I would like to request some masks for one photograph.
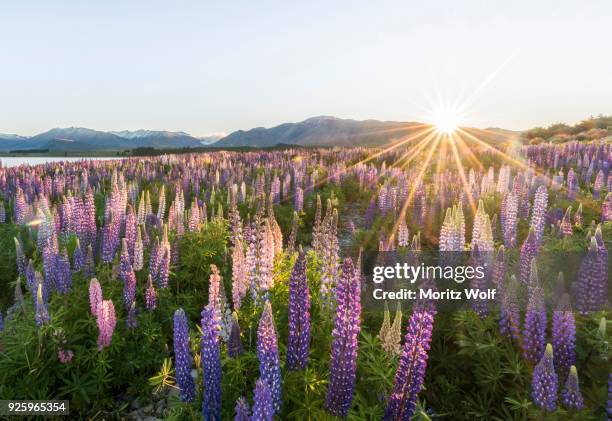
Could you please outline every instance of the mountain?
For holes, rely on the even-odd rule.
[[[199,147],[203,146],[202,140],[183,132],[156,131],[144,130],[139,130],[135,131],[108,132],[125,139],[133,141],[137,147],[170,148],[184,148]]]
[[[170,148],[190,148],[201,147],[216,141],[220,138],[215,136],[201,138],[195,137],[183,132],[153,131],[145,130],[108,132],[98,131],[85,128],[72,127],[68,128],[56,128],[40,134],[30,137],[0,134],[0,152],[36,150],[47,150],[51,152],[70,152],[81,151],[85,152],[98,151],[118,151],[146,147],[161,149]]]
[[[307,146],[380,146],[404,139],[427,128],[425,124],[413,122],[407,122],[368,120],[361,121],[348,119],[342,119],[330,116],[318,116],[296,123],[286,123],[270,128],[260,127],[245,131],[238,130],[223,138],[212,146],[217,147],[269,147],[281,144]],[[507,141],[513,138],[517,138],[520,133],[498,128],[480,129],[465,127],[465,131],[486,141]]]

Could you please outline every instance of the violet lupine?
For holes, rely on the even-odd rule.
[[[245,397],[239,397],[236,403],[235,410],[235,416],[234,421],[250,421],[251,419],[250,407]]]
[[[342,273],[336,289],[336,314],[332,333],[333,339],[331,354],[329,383],[326,398],[325,407],[332,415],[341,416],[346,416],[351,406],[354,394],[358,340],[358,336],[360,329],[360,319],[361,311],[359,278],[356,274],[351,258],[345,258],[342,267]]]
[[[14,240],[16,252],[16,262],[19,276],[25,276],[26,264],[26,259],[21,242],[16,238],[18,237],[14,237]]]
[[[152,311],[156,309],[157,305],[157,294],[151,275],[148,275],[147,287],[145,291],[145,305],[147,310]]]
[[[289,333],[287,347],[287,365],[289,370],[294,370],[303,369],[307,367],[310,342],[310,297],[306,274],[306,259],[303,251],[298,257],[294,265],[293,271],[291,275],[289,289],[289,302],[288,319]]]
[[[538,244],[542,244],[541,243],[543,236],[545,225],[545,218],[548,202],[548,194],[546,186],[540,186],[536,191],[533,205],[531,223],[531,227],[534,228],[536,237]]]
[[[85,260],[85,264],[82,272],[84,277],[86,278],[95,276],[95,264],[93,256],[93,249],[91,245],[88,245],[87,250],[87,254]]]
[[[564,407],[568,409],[573,409],[578,410],[584,408],[584,400],[580,390],[578,375],[576,367],[573,364],[570,368],[569,373],[567,379],[564,383],[564,387],[561,393],[561,402]]]
[[[575,346],[576,329],[574,316],[569,305],[569,297],[565,294],[560,301],[560,303],[553,313],[552,322],[552,343],[554,351],[554,364],[561,384],[564,383],[569,371],[570,367],[576,363]]]
[[[129,271],[121,277],[124,278],[123,298],[123,301],[125,309],[129,309],[135,301],[136,293],[136,285],[137,281],[136,276],[134,272],[130,267]]]
[[[47,304],[45,301],[43,294],[43,284],[39,282],[37,286],[37,291],[36,295],[35,308],[36,311],[35,316],[36,323],[39,327],[49,322],[50,320],[50,316],[47,308]]]
[[[546,334],[547,318],[542,289],[538,287],[535,287],[530,290],[530,294],[525,316],[525,321],[523,333],[523,354],[525,359],[532,364],[537,364],[540,360],[544,351],[546,343],[545,338]]]
[[[56,279],[57,289],[59,293],[63,294],[67,293],[71,290],[72,286],[72,276],[70,267],[70,263],[67,252],[66,248],[63,248],[62,253],[57,256],[56,263]]]
[[[612,417],[612,372],[609,373],[608,382],[608,393],[607,410],[607,414],[609,419],[611,419]]]
[[[126,321],[126,325],[128,329],[135,329],[138,325],[138,310],[137,310],[135,301],[133,301],[129,309]]]
[[[76,272],[81,271],[81,270],[85,265],[85,254],[82,249],[80,245],[80,241],[77,237],[76,242],[76,246],[73,255],[73,270]]]
[[[116,318],[114,306],[112,300],[104,300],[99,302],[96,312],[96,320],[99,331],[98,342],[98,350],[100,351],[104,348],[110,346],[116,323]]]
[[[277,336],[273,318],[271,305],[269,301],[266,301],[262,315],[259,324],[257,334],[257,353],[260,364],[260,378],[268,384],[273,403],[274,412],[279,414],[281,406],[281,382]]]
[[[266,381],[261,378],[256,381],[254,395],[254,401],[252,409],[252,415],[249,421],[273,421],[275,412],[272,394]]]
[[[202,412],[204,420],[216,421],[221,419],[221,359],[219,347],[219,329],[218,318],[215,307],[208,305],[201,313],[201,326],[202,330],[201,347],[201,362],[203,370],[203,387],[204,391]]]
[[[558,388],[558,379],[554,369],[553,358],[553,349],[551,344],[548,344],[543,355],[538,363],[535,367],[533,372],[532,391],[532,398],[537,407],[545,411],[550,412],[555,411],[556,407]]]
[[[385,410],[383,420],[388,421],[402,420],[406,421],[410,420],[415,412],[417,397],[422,388],[426,370],[433,326],[433,313],[417,306],[413,312],[409,320],[403,348],[399,364],[394,381],[394,385]]]
[[[90,279],[89,292],[89,297],[90,311],[93,316],[97,316],[98,304],[103,301],[103,297],[100,282],[95,278]]]
[[[520,314],[517,295],[517,291],[519,282],[513,274],[508,282],[501,288],[500,317],[499,323],[500,327],[500,332],[502,335],[511,337],[515,342],[520,343]]]
[[[531,263],[533,259],[537,257],[539,245],[536,236],[535,231],[532,226],[520,250],[519,263],[520,279],[523,283],[528,284],[531,270]]]
[[[175,365],[176,377],[178,385],[180,389],[180,397],[183,402],[192,402],[195,397],[195,384],[191,372],[193,365],[193,358],[190,350],[189,337],[189,330],[187,317],[183,309],[176,309],[174,316],[174,343]]]
[[[170,260],[171,258],[170,249],[166,247],[162,247],[162,255],[159,267],[158,278],[158,284],[160,288],[168,288]]]
[[[133,262],[132,266],[135,271],[139,271],[143,268],[144,264],[144,249],[143,245],[142,234],[140,226],[137,229],[137,233],[136,242],[133,248]]]
[[[227,345],[227,352],[230,357],[234,358],[238,356],[243,353],[243,348],[241,338],[240,328],[237,317],[237,313],[235,311],[232,315],[232,321],[230,333]]]
[[[3,314],[1,310],[0,313],[0,331],[1,333],[4,329],[4,323]]]
[[[601,309],[605,303],[607,296],[606,292],[607,286],[607,275],[602,277],[602,273],[605,269],[602,265],[602,255],[599,249],[596,237],[592,236],[587,255],[583,258],[578,275],[577,300],[577,308],[583,314]],[[607,266],[607,258],[606,260],[606,268]]]

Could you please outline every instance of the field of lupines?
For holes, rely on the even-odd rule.
[[[522,146],[507,153],[488,147],[458,158],[443,148],[345,149],[295,149],[253,152],[217,152],[107,161],[92,161],[0,168],[0,399],[69,399],[73,419],[145,418],[227,420],[313,419],[396,420],[423,419],[612,419],[612,377],[607,328],[609,316],[609,256],[612,227],[612,143],[597,141]],[[429,301],[383,311],[363,305],[362,255],[377,251],[408,254],[416,262],[422,252],[467,252],[476,260],[490,254],[494,267],[479,287],[496,286],[500,294],[495,309],[475,303],[473,310],[442,311]],[[572,253],[581,256],[577,264],[560,271],[549,258]]]

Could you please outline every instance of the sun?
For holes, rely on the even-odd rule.
[[[450,135],[456,132],[459,127],[462,123],[464,118],[462,114],[459,109],[451,108],[438,108],[432,115],[431,120],[437,132],[441,134]]]

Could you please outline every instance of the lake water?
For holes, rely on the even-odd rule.
[[[17,166],[23,164],[28,164],[32,166],[52,162],[56,162],[65,161],[72,162],[79,161],[84,159],[91,160],[102,160],[117,159],[119,158],[101,157],[0,157],[0,161],[3,167],[12,167]]]

